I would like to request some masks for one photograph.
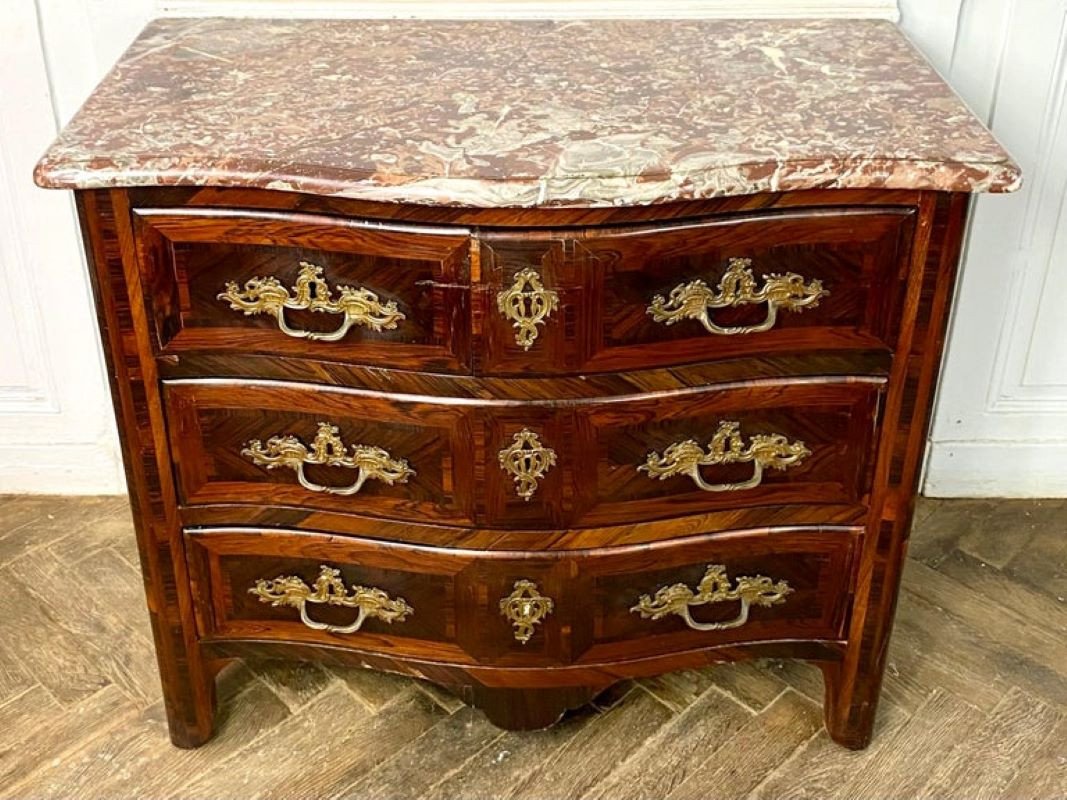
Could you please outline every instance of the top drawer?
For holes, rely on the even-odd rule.
[[[464,229],[402,228],[310,215],[223,210],[190,212],[136,210],[133,221],[140,263],[158,350],[164,354],[203,351],[269,354],[440,372],[469,372],[469,236]]]
[[[906,264],[915,211],[906,207],[773,212],[651,227],[491,234],[482,235],[480,254],[485,296],[484,346],[479,369],[487,374],[588,372],[647,368],[778,352],[892,348],[906,279]]]

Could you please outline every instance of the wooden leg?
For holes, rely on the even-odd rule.
[[[536,730],[549,727],[559,720],[566,711],[582,706],[592,700],[604,687],[593,688],[583,687],[519,689],[477,686],[463,688],[461,695],[473,705],[483,711],[495,726],[508,730]]]
[[[868,680],[858,683],[846,681],[841,664],[822,664],[825,689],[824,714],[826,728],[832,740],[848,749],[859,750],[866,748],[871,740],[876,714],[880,683],[880,674],[877,681]]]
[[[91,276],[115,409],[140,557],[171,739],[176,746],[188,749],[202,744],[212,737],[216,702],[214,674],[202,657],[197,638],[171,466],[162,411],[160,387],[141,287],[127,198],[123,192],[78,192],[79,213],[91,268]]]
[[[216,698],[215,683],[213,677],[200,685],[193,685],[192,680],[185,684],[169,682],[164,675],[164,702],[171,742],[177,747],[185,749],[197,748],[211,739],[214,734],[214,723],[216,708]]]
[[[868,613],[852,627],[854,637],[840,662],[822,664],[825,693],[824,713],[827,730],[834,741],[850,749],[863,749],[870,743],[882,684],[900,579],[900,559],[894,559],[887,563],[881,560],[876,567],[868,598],[871,606],[879,609],[879,613]]]
[[[142,567],[151,578],[147,584],[149,609],[170,737],[174,745],[181,748],[195,748],[207,742],[213,735],[217,700],[215,675],[222,662],[208,662],[201,652],[190,613],[181,614],[182,599],[177,592],[178,582],[187,578],[175,575],[169,542],[156,547],[146,546],[142,551]]]
[[[919,309],[912,337],[903,339],[895,359],[886,409],[879,467],[889,477],[885,492],[876,492],[866,546],[870,567],[862,564],[859,588],[855,596],[846,652],[841,662],[824,666],[826,727],[833,740],[846,747],[857,750],[866,747],[871,738],[882,681],[923,454],[929,428],[937,369],[941,356],[969,201],[966,195],[926,195],[920,204],[930,229],[929,249],[917,248],[913,257],[923,259],[920,293],[928,304],[925,316]],[[913,385],[911,395],[904,389]]]

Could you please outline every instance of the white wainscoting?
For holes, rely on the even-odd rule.
[[[925,482],[925,493],[937,496],[1067,496],[1067,159],[1067,0],[902,0],[902,26],[1021,163],[1025,176],[1024,189],[1013,196],[986,196],[976,200],[932,433]]]
[[[34,163],[57,130],[37,14],[33,3],[6,4],[0,31],[0,199],[0,469],[0,492],[111,492],[122,491],[121,466],[102,357],[98,346],[88,284],[69,194],[37,190],[30,180]]]

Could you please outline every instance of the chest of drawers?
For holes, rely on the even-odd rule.
[[[901,79],[926,92],[927,134],[949,127],[984,156],[951,157],[940,140],[906,159],[866,151],[820,164],[777,156],[773,166],[710,164],[707,123],[691,122],[693,142],[657,155],[675,162],[628,172],[606,155],[568,178],[527,174],[541,155],[534,145],[507,167],[467,144],[467,175],[430,175],[399,142],[407,105],[385,106],[378,150],[404,162],[402,172],[359,172],[360,139],[377,111],[351,117],[342,155],[280,155],[272,133],[313,110],[319,84],[288,99],[279,119],[223,122],[220,108],[250,102],[254,91],[198,95],[234,79],[230,69],[277,82],[263,53],[299,34],[328,49],[347,36],[378,42],[412,35],[415,58],[433,61],[430,40],[461,30],[442,24],[286,23],[222,20],[152,25],[40,164],[38,182],[76,190],[122,438],[172,738],[183,747],[201,744],[213,732],[215,671],[229,658],[253,656],[317,659],[406,673],[450,686],[504,728],[542,728],[619,680],[748,657],[794,657],[814,661],[826,677],[826,725],[836,742],[861,748],[870,737],[970,191],[1014,187],[1016,168],[913,53]],[[824,43],[827,23],[722,23],[578,25],[585,47],[619,57],[610,40],[646,29],[692,46],[727,33]],[[464,45],[489,53],[526,35],[522,24],[464,26]],[[889,25],[854,26],[890,62],[906,46]],[[421,142],[456,142],[457,122],[419,117]],[[525,84],[519,92],[526,126],[555,106]],[[226,46],[231,68],[193,57]],[[168,129],[145,140],[163,102]],[[580,68],[557,53],[554,76]],[[559,25],[535,28],[561,48]],[[557,136],[583,141],[576,122]],[[172,137],[172,157],[150,151]],[[891,124],[860,109],[865,125]],[[646,109],[647,125],[671,126]]]

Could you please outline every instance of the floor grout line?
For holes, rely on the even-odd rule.
[[[439,786],[461,771],[466,765],[491,748],[507,735],[503,730],[499,735],[495,737],[473,753],[453,770],[448,772],[430,786],[416,798],[412,798],[409,800],[420,800],[432,794],[438,785]],[[371,797],[366,800],[374,800]],[[455,800],[461,800],[459,797]]]
[[[50,698],[55,699],[45,686],[35,681],[34,683],[0,701],[0,713],[8,706],[12,705],[24,696],[38,688],[46,692]],[[57,702],[57,709],[61,709],[64,707]]]
[[[799,744],[789,756],[763,777],[755,787],[745,796],[745,800],[751,800],[756,797],[760,789],[778,775],[790,765],[801,757],[810,746],[821,736],[825,734],[825,728],[819,728],[810,737]]]
[[[93,738],[75,740],[68,746],[52,756],[51,763],[61,762],[66,758],[91,744],[100,735],[107,734],[130,718],[140,715],[143,710],[132,706],[125,714],[116,715],[108,723],[95,730]],[[13,783],[5,787],[0,788],[0,797],[15,798],[30,798],[34,795],[26,794],[14,794],[10,792],[27,784],[29,780],[39,773],[47,766],[44,762],[38,764]]]

